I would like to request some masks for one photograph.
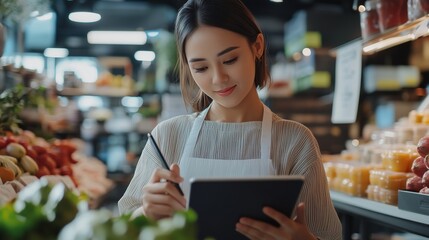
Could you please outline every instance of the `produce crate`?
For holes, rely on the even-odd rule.
[[[399,190],[398,195],[398,208],[404,210],[426,215],[429,215],[429,195],[427,194],[423,194],[415,192],[403,190]]]

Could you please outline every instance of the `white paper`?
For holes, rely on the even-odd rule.
[[[337,50],[336,67],[336,74],[334,96],[332,115],[331,121],[336,124],[355,123],[358,108],[360,91],[361,79],[362,57],[362,41],[356,41],[342,47]]]

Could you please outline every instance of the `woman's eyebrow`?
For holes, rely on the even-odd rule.
[[[238,48],[240,47],[237,46],[231,46],[233,47],[228,47],[228,48],[218,53],[217,56],[220,56],[229,52]]]
[[[236,46],[231,46],[233,47],[229,47],[224,50],[223,50],[217,54],[217,56],[221,56],[225,54],[238,48],[240,47]],[[202,58],[193,58],[188,61],[190,62],[194,62],[203,61],[206,59]]]

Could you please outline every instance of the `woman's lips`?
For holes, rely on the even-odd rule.
[[[220,90],[221,91],[216,91],[218,95],[223,96],[227,96],[231,94],[234,90],[236,86],[235,84],[234,86]]]

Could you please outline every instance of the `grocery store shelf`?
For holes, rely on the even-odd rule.
[[[78,96],[87,95],[100,96],[113,97],[132,96],[136,95],[136,92],[134,92],[127,88],[102,87],[99,87],[95,88],[65,88],[61,90],[58,90],[58,95],[65,96]]]
[[[427,237],[429,237],[429,233],[428,229],[429,225],[429,216],[399,209],[398,207],[358,197],[355,197],[333,191],[331,191],[330,194],[335,207],[338,211],[372,220],[380,224],[396,229],[416,234]],[[342,226],[347,228],[349,226]]]
[[[380,34],[374,36],[367,40],[364,39],[363,44],[363,54],[372,54],[383,50],[392,47],[399,45],[403,43],[417,39],[417,38],[429,35],[429,15],[427,15],[415,20],[393,28],[386,31]]]

